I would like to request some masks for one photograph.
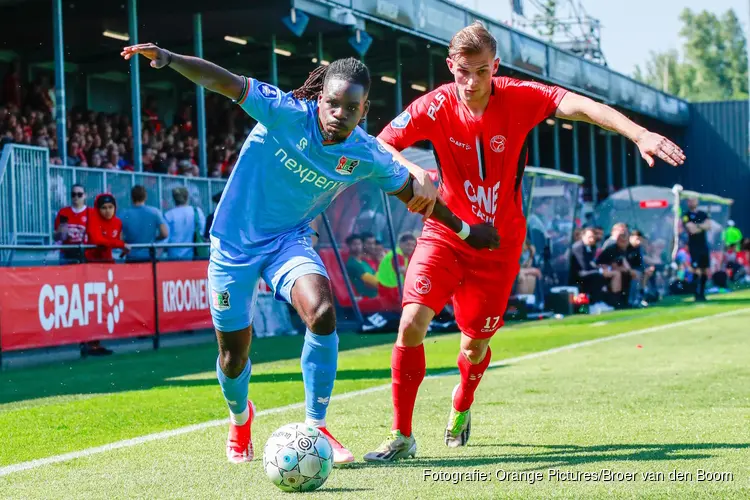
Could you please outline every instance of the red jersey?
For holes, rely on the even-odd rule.
[[[80,244],[85,243],[86,229],[89,222],[90,212],[88,208],[84,207],[82,211],[76,213],[71,206],[60,209],[55,219],[54,226],[56,231],[61,223],[61,218],[67,218],[68,229],[66,238],[62,243],[66,245],[71,244]]]
[[[112,248],[124,248],[125,243],[122,239],[122,221],[115,215],[109,220],[102,218],[96,208],[91,209],[91,219],[89,223],[87,234],[87,242],[93,245],[97,245],[97,248],[85,250],[86,259],[91,262],[113,262]],[[102,195],[97,195],[98,199]]]
[[[422,140],[429,140],[434,146],[438,162],[440,182],[439,194],[453,213],[469,224],[489,222],[499,230],[501,250],[515,249],[524,242],[526,229],[520,185],[527,160],[527,138],[533,128],[555,112],[566,91],[562,88],[505,77],[494,77],[489,102],[482,116],[476,119],[459,99],[455,83],[446,84],[416,100],[381,132],[380,138],[400,151]],[[456,234],[441,223],[431,219],[425,224],[424,233],[456,243],[463,243]],[[494,252],[498,256],[506,252]]]

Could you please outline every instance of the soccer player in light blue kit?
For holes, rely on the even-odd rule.
[[[500,240],[495,230],[487,225],[468,226],[448,210],[436,197],[434,186],[427,175],[417,180],[372,137],[357,126],[369,108],[370,75],[365,65],[353,58],[339,60],[313,71],[303,87],[290,94],[255,79],[238,76],[203,59],[171,53],[150,43],[122,49],[125,60],[140,54],[151,60],[152,68],[170,67],[195,83],[229,97],[259,122],[245,142],[216,212],[211,231],[211,254],[208,272],[211,291],[211,311],[218,341],[217,377],[230,411],[230,427],[226,450],[229,461],[235,463],[253,460],[251,425],[255,410],[247,395],[252,363],[249,359],[252,317],[258,281],[262,277],[280,300],[290,302],[307,326],[301,359],[306,405],[306,424],[318,428],[331,441],[337,466],[354,460],[354,456],[329,433],[325,419],[336,375],[338,348],[333,297],[325,267],[311,245],[311,222],[322,213],[342,190],[361,180],[369,180],[409,205],[410,210],[441,220],[476,248],[496,248]]]

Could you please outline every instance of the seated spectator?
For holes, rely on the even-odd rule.
[[[627,232],[618,232],[618,237],[614,244],[603,249],[601,253],[597,258],[596,262],[602,269],[604,274],[609,280],[609,289],[611,293],[611,301],[613,306],[617,308],[624,308],[628,303],[629,294],[631,281],[639,278],[639,273],[631,268],[627,260],[627,251],[629,243],[629,234]]]
[[[534,295],[537,285],[537,281],[542,278],[541,270],[534,266],[535,252],[535,248],[529,244],[528,240],[525,240],[521,256],[519,273],[517,279],[517,284],[516,293],[519,295]]]
[[[86,193],[84,187],[79,184],[74,184],[71,189],[71,205],[60,209],[55,219],[54,226],[55,231],[53,235],[53,240],[64,245],[79,245],[85,243],[87,228],[91,216],[90,211],[86,205]],[[82,249],[72,248],[67,248],[60,251],[60,262],[64,264],[71,263],[78,263],[83,262],[84,255]]]
[[[378,269],[381,261],[384,254],[379,254],[377,248],[377,241],[374,235],[369,232],[364,232],[359,235],[362,237],[364,253],[363,258],[373,269]]]
[[[378,280],[375,274],[375,270],[363,258],[363,243],[361,237],[356,234],[352,234],[345,240],[349,248],[349,256],[346,263],[346,270],[357,297],[362,297],[373,298],[378,296]]]
[[[147,195],[145,187],[136,184],[131,190],[131,197],[132,207],[122,213],[123,235],[124,241],[128,244],[148,244],[165,239],[169,236],[166,222],[162,214],[158,209],[146,205]],[[126,257],[126,262],[144,262],[150,260],[150,250],[146,248],[138,248],[131,251]]]
[[[628,228],[627,224],[623,223],[616,223],[612,228],[610,236],[604,242],[602,246],[602,250],[604,250],[611,246],[616,244],[618,237],[619,239],[620,234],[628,232]]]
[[[205,228],[205,216],[202,210],[198,207],[194,207],[189,204],[189,196],[187,188],[183,187],[173,188],[172,194],[176,206],[165,214],[165,218],[168,225],[169,243],[196,243],[196,235],[202,236]],[[192,260],[195,254],[195,249],[191,246],[186,247],[176,247],[168,248],[167,255],[170,260]]]
[[[379,293],[381,296],[398,299],[398,280],[394,266],[394,254],[391,250],[384,257],[380,263],[377,270],[377,278],[380,286]],[[416,248],[416,238],[411,233],[404,233],[399,238],[399,244],[396,252],[398,271],[403,284],[408,263]]]
[[[588,227],[583,229],[580,240],[572,244],[570,255],[570,284],[578,287],[581,292],[589,296],[591,307],[589,312],[594,313],[612,309],[605,304],[607,281],[607,277],[612,277],[614,273],[606,272],[596,264],[596,232],[594,228]]]

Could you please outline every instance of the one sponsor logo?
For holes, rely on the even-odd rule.
[[[376,141],[378,150],[380,152],[383,154],[388,154],[388,152],[385,148],[380,142]]]
[[[359,165],[360,161],[353,159],[349,159],[343,155],[339,160],[338,164],[335,170],[338,174],[345,175],[351,175],[356,167]]]
[[[497,153],[501,153],[505,150],[506,138],[502,135],[497,135],[492,137],[490,141],[490,146],[492,150]]]
[[[258,91],[264,98],[270,99],[278,97],[278,89],[270,85],[265,83],[261,83],[258,87]]]
[[[453,137],[450,137],[450,142],[460,148],[462,148],[466,150],[471,150],[471,146],[469,144],[455,140]]]
[[[335,189],[341,186],[344,182],[331,180],[324,176],[320,175],[310,168],[304,166],[301,162],[289,157],[289,154],[283,148],[279,148],[274,156],[279,159],[279,162],[291,172],[299,175],[299,182],[302,184],[310,183],[325,191]]]
[[[102,324],[106,321],[108,334],[112,334],[124,311],[124,302],[119,296],[119,287],[114,281],[114,272],[110,269],[108,273],[108,278],[106,282],[93,282],[75,283],[69,286],[43,284],[38,297],[38,311],[40,326],[46,331],[56,329],[86,326],[91,323]],[[48,310],[48,303],[53,307]]]
[[[428,108],[427,114],[434,122],[436,119],[436,114],[442,106],[446,100],[446,96],[440,91],[435,97],[435,98],[430,104]]]
[[[117,238],[118,234],[118,230],[113,230],[112,232],[112,236],[113,238]]]
[[[318,396],[317,401],[320,404],[327,405],[329,404],[330,398],[328,397],[319,397]]]
[[[162,282],[162,312],[166,313],[199,310],[209,310],[208,278],[205,279],[168,280]]]
[[[313,445],[312,441],[310,438],[306,437],[302,437],[298,439],[297,443],[297,447],[299,450],[306,451],[311,449]]]
[[[415,291],[421,295],[427,295],[431,290],[431,283],[430,279],[424,276],[418,276],[415,282]]]
[[[392,119],[391,126],[395,129],[404,129],[408,125],[411,120],[411,115],[408,111],[404,111],[393,120]]]
[[[83,215],[81,219],[84,224],[87,220],[87,216],[84,215],[84,217]]]
[[[304,151],[308,144],[308,142],[306,138],[302,138],[298,143],[296,146],[296,147],[300,152]]]
[[[212,290],[212,303],[215,310],[220,311],[230,310],[230,294],[228,290],[220,291]]]
[[[475,187],[468,179],[464,182],[465,193],[472,205],[472,212],[484,222],[494,224],[499,194],[500,182],[491,187],[487,187],[480,185]]]

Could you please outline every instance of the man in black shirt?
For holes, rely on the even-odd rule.
[[[631,297],[631,303],[643,305],[647,305],[642,299],[643,293],[655,271],[655,266],[646,266],[643,254],[643,250],[642,246],[644,237],[641,231],[637,230],[630,231],[629,242],[626,259],[631,268],[638,273],[636,286]]]
[[[615,307],[624,307],[628,302],[629,291],[632,280],[638,278],[638,273],[630,267],[627,257],[627,253],[629,242],[629,235],[627,231],[619,233],[615,244],[609,246],[603,249],[601,253],[596,260],[597,265],[601,266],[604,273],[611,273],[610,290],[613,295],[613,299]]]
[[[706,300],[705,294],[705,290],[710,264],[710,256],[708,245],[706,232],[710,229],[711,225],[709,217],[707,213],[698,209],[698,198],[690,198],[688,201],[688,212],[684,213],[682,219],[683,226],[688,234],[688,249],[691,259],[691,263],[696,275],[695,300],[701,302]]]
[[[594,228],[588,227],[583,229],[580,240],[573,244],[570,253],[570,284],[578,286],[581,291],[589,296],[591,305],[600,308],[604,301],[607,279],[614,276],[613,272],[606,272],[596,264],[596,233]]]

